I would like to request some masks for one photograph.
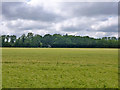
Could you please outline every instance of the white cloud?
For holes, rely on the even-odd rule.
[[[48,33],[51,34],[57,33],[62,34],[79,35],[85,36],[85,35],[94,37],[113,36],[117,36],[117,12],[116,7],[117,9],[116,3],[77,3],[73,2],[69,3],[59,3],[54,1],[54,0],[51,2],[52,1],[36,0],[30,0],[29,2],[23,3],[4,3],[3,6],[3,20],[1,25],[0,26],[1,27],[3,28],[2,34],[14,34],[18,36],[19,36],[24,33],[32,32],[36,34],[40,34],[43,35]]]
[[[108,27],[115,26],[113,25],[118,25],[118,18],[116,17],[111,17],[109,18],[108,19],[108,20],[96,22],[96,24],[92,25],[91,28],[95,30],[100,30],[104,28],[104,29]]]

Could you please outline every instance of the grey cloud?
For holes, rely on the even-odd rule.
[[[118,25],[114,25],[104,28],[103,28],[98,31],[107,32],[116,32],[117,34],[118,30]]]
[[[98,19],[98,20],[95,20],[95,22],[92,21],[90,20],[90,21],[88,20],[89,22],[86,23],[80,23],[75,26],[61,26],[61,29],[62,31],[66,31],[66,32],[79,32],[79,31],[88,31],[88,32],[106,32],[107,33],[107,32],[116,32],[117,33],[118,32],[118,26],[117,23],[116,24],[112,24],[107,26],[100,26],[100,28],[98,30],[95,30],[95,29],[91,28],[91,26],[101,21],[107,21],[108,19],[105,18],[105,19],[100,20]],[[80,20],[78,19],[78,21]],[[116,18],[115,18],[116,19]],[[87,20],[86,20],[87,21]],[[111,21],[112,22],[112,21]],[[116,21],[117,22],[117,21]]]
[[[44,10],[43,7],[39,6],[37,7],[33,7],[29,5],[28,5],[25,3],[21,3],[15,2],[17,3],[13,2],[5,2],[7,3],[3,3],[2,8],[2,12],[3,16],[4,16],[8,19],[12,20],[17,19],[21,19],[34,20],[47,21],[48,22],[52,21],[56,21],[62,18],[62,17],[54,13],[50,12]]]
[[[76,26],[71,26],[63,27],[65,26],[61,27],[62,32],[63,31],[70,32],[74,32],[78,31],[87,30],[88,26],[84,25],[78,25]]]
[[[70,32],[79,31],[82,29],[80,28],[71,26],[69,27],[62,27],[61,29],[64,31]]]
[[[88,16],[86,17],[94,16],[98,16],[102,15],[100,16],[104,15],[102,16],[107,15],[116,15],[114,16],[118,15],[118,3],[116,2],[78,2],[80,3],[76,2],[72,3],[74,2],[70,3],[72,2],[67,2],[65,3],[60,4],[64,7],[62,9],[70,13],[74,16]]]
[[[102,28],[98,30],[94,30],[90,28],[90,26],[83,25],[81,26],[77,27],[79,26],[75,27],[71,26],[67,27],[62,27],[61,30],[64,31],[71,32],[75,32],[78,31],[76,32],[82,31],[95,32],[116,32],[117,34],[118,30],[118,26],[116,25],[109,26],[104,28]],[[83,29],[83,27],[84,27],[84,28]]]
[[[46,28],[50,27],[51,24],[48,23],[42,24],[38,21],[39,22],[33,22],[31,23],[28,21],[25,23],[19,21],[15,21],[15,24],[12,24],[12,22],[8,22],[6,25],[8,28],[13,29],[17,31],[21,30],[25,31],[23,30],[29,30],[42,29],[48,29]],[[29,23],[29,25],[26,24]],[[25,22],[25,21],[24,20],[24,22]]]

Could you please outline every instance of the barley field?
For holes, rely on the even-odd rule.
[[[118,88],[118,49],[114,49],[96,48],[68,48],[2,48],[2,87],[5,88]]]

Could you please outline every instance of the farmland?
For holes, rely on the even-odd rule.
[[[3,48],[2,51],[2,87],[5,88],[117,88],[118,86],[118,49],[114,49],[94,48],[95,49],[89,48],[39,48]]]

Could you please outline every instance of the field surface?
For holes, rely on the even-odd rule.
[[[103,49],[97,48],[99,49],[95,49],[89,48],[91,49],[79,48],[66,48],[68,49],[62,48],[3,48],[2,51],[2,87],[5,88],[117,88],[118,86],[118,49]]]

